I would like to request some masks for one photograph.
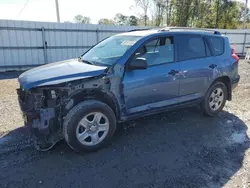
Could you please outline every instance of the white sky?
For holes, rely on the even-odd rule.
[[[100,18],[108,18],[110,19],[114,17],[116,13],[121,13],[128,16],[136,13],[130,8],[135,4],[133,0],[58,0],[59,2],[60,14],[61,22],[68,21],[72,21],[75,15],[79,14],[90,17],[92,23],[97,23]],[[22,12],[18,18],[19,13],[24,6],[27,0],[0,0],[0,19],[26,20],[37,21],[43,21],[56,22],[55,0],[29,0],[29,2],[25,8]],[[244,0],[240,0],[238,1],[244,2]]]
[[[79,14],[90,17],[92,23],[97,23],[100,18],[108,18],[110,19],[114,17],[116,13],[121,13],[125,15],[130,15],[134,14],[133,9],[129,8],[134,4],[134,0],[59,0],[60,16],[61,22],[68,21],[72,21],[75,15]],[[24,20],[39,21],[43,21],[56,22],[55,0],[29,0],[29,2],[25,8],[22,12],[19,17],[17,17],[19,13],[24,6],[27,0],[0,0],[0,19]]]

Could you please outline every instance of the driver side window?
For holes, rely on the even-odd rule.
[[[160,37],[162,38],[155,39],[146,43],[146,44],[137,50],[133,58],[133,59],[142,58],[146,59],[148,66],[151,66],[165,63],[169,63],[174,61],[174,46],[173,37]]]

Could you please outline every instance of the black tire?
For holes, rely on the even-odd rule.
[[[203,108],[204,115],[212,117],[212,116],[216,116],[224,107],[228,96],[228,93],[227,88],[224,83],[220,82],[215,82],[215,83],[211,85],[202,103],[202,110]],[[218,88],[220,88],[223,92],[224,97],[222,103],[220,107],[216,110],[215,111],[211,109],[209,105],[210,99],[210,97],[213,91],[214,91]]]
[[[69,111],[64,120],[63,127],[63,131],[64,137],[69,146],[73,149],[78,152],[83,152],[85,151],[90,152],[95,151],[107,145],[111,140],[116,130],[116,117],[112,109],[107,105],[106,104],[96,100],[87,100],[89,101],[85,101],[78,104]],[[109,129],[107,134],[103,140],[99,143],[97,145],[91,146],[84,145],[77,139],[76,132],[76,131],[79,121],[87,114],[92,112],[100,112],[104,114],[108,119],[109,121]]]

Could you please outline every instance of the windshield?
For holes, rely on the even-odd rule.
[[[142,36],[133,36],[120,35],[116,36],[113,36],[106,39],[101,42],[95,46],[87,52],[80,59],[84,62],[88,62],[92,64],[109,66],[114,64],[118,61],[120,57],[124,55],[126,51],[138,41],[141,37]]]

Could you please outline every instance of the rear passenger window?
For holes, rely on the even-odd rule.
[[[212,57],[211,52],[209,48],[208,44],[205,40],[206,52],[206,54],[209,58],[211,55]]]
[[[210,36],[211,37],[208,37],[209,42],[214,55],[216,56],[221,55],[224,53],[224,40],[222,38],[218,37],[214,37]]]
[[[178,47],[179,60],[181,61],[191,59],[201,58],[206,56],[206,49],[204,41],[202,37],[200,36],[194,36],[186,35],[188,36],[182,35],[184,36],[179,36],[179,42],[180,40]]]

